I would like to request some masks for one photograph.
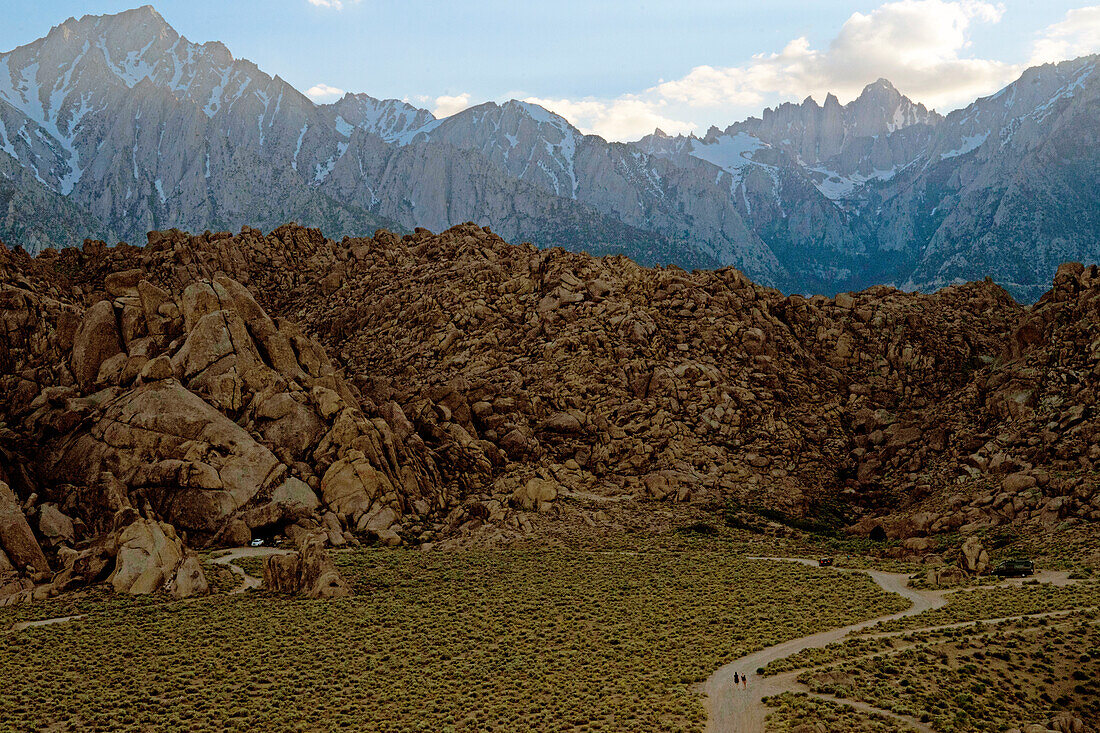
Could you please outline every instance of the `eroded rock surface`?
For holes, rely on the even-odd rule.
[[[116,591],[132,594],[147,594],[162,590],[170,591],[174,597],[179,598],[206,593],[208,589],[198,558],[189,554],[171,525],[150,520],[137,520],[125,528],[118,537],[118,548],[115,561],[115,570],[107,580]]]
[[[510,244],[469,223],[443,232],[330,241],[314,230],[288,225],[266,235],[246,227],[239,234],[151,232],[145,248],[94,243],[36,257],[0,248],[0,477],[12,488],[7,533],[24,538],[4,551],[11,574],[45,561],[53,572],[65,566],[56,553],[107,534],[120,510],[172,526],[189,548],[242,544],[257,536],[326,537],[329,543],[498,545],[555,528],[660,527],[662,502],[816,517],[826,508],[859,533],[898,539],[900,553],[930,553],[935,535],[1009,525],[1023,532],[1100,519],[1097,471],[1100,464],[1100,275],[1094,265],[1065,264],[1040,302],[1024,308],[991,282],[956,285],[927,296],[880,287],[830,298],[790,296],[756,285],[735,270],[648,269],[629,261]]]
[[[351,595],[350,587],[333,564],[331,559],[323,547],[323,542],[306,541],[299,551],[283,554],[268,555],[264,560],[264,572],[263,587],[273,592],[306,596],[312,598],[336,598]]]
[[[5,567],[22,570],[43,571],[48,570],[48,564],[16,497],[7,484],[0,481],[0,545],[5,553],[2,563]]]

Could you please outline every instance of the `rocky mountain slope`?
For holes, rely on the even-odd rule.
[[[652,135],[632,144],[613,143],[582,133],[561,117],[522,101],[479,105],[442,120],[406,103],[351,93],[333,104],[316,105],[280,78],[234,56],[219,42],[196,44],[177,34],[150,6],[114,15],[69,19],[35,42],[0,55],[0,149],[22,169],[0,163],[0,175],[16,204],[0,222],[0,235],[31,250],[79,244],[72,221],[95,235],[140,243],[150,228],[237,229],[244,224],[269,229],[293,219],[337,237],[385,228],[411,230],[420,225],[437,230],[472,219],[510,239],[591,252],[625,254],[641,264],[675,263],[687,268],[735,266],[756,280],[789,292],[826,294],[884,283],[925,290],[990,274],[1019,298],[1033,302],[1063,260],[1096,261],[1096,57],[1034,68],[999,94],[943,118],[879,80],[846,106],[830,95],[823,103],[786,104],[700,138]],[[46,201],[51,205],[30,216],[24,200]]]
[[[38,251],[61,242],[80,242],[86,237],[109,240],[115,239],[110,230],[78,206],[70,199],[59,194],[40,182],[31,171],[24,168],[11,156],[0,151],[0,229],[10,240],[19,242],[30,251]]]
[[[387,227],[442,226],[476,216],[513,237],[566,245],[583,241],[610,250],[627,248],[640,259],[670,259],[677,250],[660,235],[636,229],[579,203],[518,182],[479,157],[427,142],[407,147],[385,143],[432,120],[430,114],[400,103],[350,95],[333,105],[317,106],[277,76],[269,77],[248,61],[235,59],[221,43],[195,44],[178,35],[150,6],[116,15],[70,19],[36,42],[0,55],[0,146],[50,189],[64,196],[127,241],[142,241],[147,230],[175,226],[199,229],[255,225],[271,228],[292,218],[309,223],[337,236]],[[31,248],[41,243],[11,228],[4,235]],[[57,237],[49,243],[63,247],[80,242]],[[693,264],[712,265],[716,262],[701,255]]]
[[[990,281],[953,286],[926,296],[879,287],[834,298],[789,296],[755,284],[737,270],[646,269],[630,260],[509,244],[479,226],[470,223],[445,231],[334,240],[298,226],[197,235],[154,231],[143,248],[95,242],[34,257],[0,248],[0,480],[9,488],[0,501],[0,573],[17,596],[54,576],[54,588],[109,573],[130,524],[141,520],[140,542],[174,548],[155,576],[192,587],[185,548],[241,544],[276,532],[346,542],[501,544],[538,532],[547,522],[586,527],[609,521],[601,506],[616,505],[618,520],[645,524],[657,501],[801,517],[866,533],[879,524],[916,552],[931,547],[930,534],[1005,524],[1026,535],[1056,523],[1100,520],[1097,386],[1100,382],[1100,277],[1095,266],[1065,265],[1037,306],[1023,307]]]
[[[1046,291],[1046,282],[1061,262],[1076,260],[1096,263],[1100,212],[1100,159],[1097,118],[1100,113],[1100,55],[1029,69],[1020,79],[996,94],[946,116],[925,153],[880,188],[868,190],[861,206],[881,218],[876,234],[880,244],[916,253],[915,266],[905,285],[933,288],[974,272],[986,272],[1029,303]]]
[[[802,261],[798,291],[827,292],[882,283],[923,290],[989,275],[1023,301],[1032,302],[1042,294],[1059,264],[1067,260],[1098,261],[1096,230],[1098,165],[1094,141],[1100,85],[1094,72],[1100,57],[1094,56],[1031,69],[999,93],[943,117],[911,102],[884,80],[869,85],[857,99],[842,107],[833,96],[821,107],[809,98],[800,105],[787,104],[721,131],[713,127],[704,138],[649,135],[637,144],[644,150],[680,163],[693,158],[721,168],[740,213],[790,272]]]

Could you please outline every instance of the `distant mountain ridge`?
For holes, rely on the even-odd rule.
[[[583,133],[559,115],[525,102],[485,103],[444,119],[404,102],[351,94],[321,106],[216,42],[196,44],[176,33],[150,5],[114,15],[69,19],[35,42],[0,55],[0,204],[9,203],[0,220],[0,239],[34,249],[79,244],[82,234],[140,242],[151,228],[238,229],[243,223],[268,229],[290,220],[321,228],[331,236],[362,234],[377,227],[442,229],[471,219],[511,239],[689,267],[735,266],[758,281],[792,292],[833,292],[882,283],[922,290],[989,275],[1023,299],[1037,298],[1062,260],[1097,261],[1100,206],[1096,56],[1031,69],[1004,90],[944,117],[905,97],[883,78],[871,84],[854,100],[842,106],[835,96],[780,106],[701,137],[652,134],[634,143],[613,143]]]

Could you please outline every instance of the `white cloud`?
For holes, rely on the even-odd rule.
[[[883,76],[911,98],[942,109],[968,103],[978,96],[991,93],[1018,76],[1022,66],[967,56],[971,30],[976,23],[998,23],[1005,11],[1002,5],[984,0],[894,0],[866,13],[853,13],[824,48],[815,49],[805,37],[792,39],[779,52],[754,55],[747,63],[737,67],[697,66],[681,79],[663,81],[643,92],[610,99],[528,99],[559,113],[585,131],[613,140],[635,139],[659,127],[672,135],[699,129],[687,119],[703,116],[708,121],[733,121],[775,102],[814,96],[820,103],[830,91],[846,102],[857,96],[866,85]]]
[[[1050,26],[1040,34],[1034,45],[1030,64],[1034,65],[1089,55],[1100,51],[1100,5],[1069,10],[1063,21]]]
[[[660,82],[640,92],[609,98],[542,98],[527,95],[524,99],[558,113],[586,133],[599,135],[609,140],[634,140],[659,128],[672,135],[701,130],[691,119],[724,124],[759,112],[762,106],[814,96],[820,103],[830,91],[846,102],[858,95],[866,85],[884,76],[905,95],[945,112],[1003,87],[1020,74],[1025,66],[971,55],[971,34],[976,24],[999,24],[1005,12],[1002,4],[985,0],[891,0],[866,13],[854,12],[827,43],[815,49],[805,37],[792,39],[778,52],[757,54],[740,66],[698,65],[682,78]],[[1100,5],[1069,10],[1064,19],[1035,35],[1030,64],[1055,61],[1100,51]],[[437,118],[453,115],[471,106],[471,93],[433,97],[414,96],[407,100],[432,109]],[[316,102],[331,101],[344,94],[343,90],[320,83],[305,93]],[[316,6],[340,9],[360,0],[308,0]]]
[[[576,100],[529,97],[523,101],[537,104],[564,117],[586,134],[597,134],[609,140],[634,140],[652,132],[658,127],[670,134],[690,133],[695,127],[694,123],[677,120],[662,115],[660,111],[666,104],[661,100],[649,100],[631,95],[612,100],[583,99]]]
[[[460,112],[470,106],[471,95],[468,93],[463,93],[455,96],[449,96],[445,95],[437,97],[434,101],[435,105],[432,113],[438,118],[447,117]]]
[[[322,83],[313,86],[306,90],[305,95],[317,103],[325,103],[333,101],[341,97],[345,94],[345,90]]]
[[[855,97],[865,85],[882,76],[892,81],[903,93],[933,106],[955,105],[998,88],[1018,75],[1020,67],[993,60],[966,57],[965,50],[970,46],[969,31],[974,23],[998,23],[1004,11],[1002,6],[977,0],[903,0],[887,3],[865,14],[853,13],[825,49],[813,49],[805,37],[792,40],[778,53],[756,55],[744,66],[723,68],[700,65],[683,78],[657,85],[654,90],[659,96],[695,107],[714,107],[756,104],[774,95],[798,99],[811,94],[820,100],[829,92],[835,93],[843,102]]]

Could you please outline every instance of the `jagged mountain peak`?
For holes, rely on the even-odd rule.
[[[539,123],[548,123],[560,128],[565,127],[573,128],[573,126],[570,122],[560,115],[549,110],[535,103],[512,99],[501,106],[505,109],[513,109],[529,117]]]
[[[60,34],[62,38],[67,39],[74,35],[104,37],[119,33],[124,34],[114,40],[125,40],[136,50],[142,48],[150,38],[161,38],[174,41],[182,36],[159,14],[151,4],[122,11],[118,13],[97,15],[87,14],[79,18],[71,17],[51,30],[43,40],[49,42],[51,35]],[[221,42],[213,41],[205,45],[218,46],[228,54],[228,50]]]
[[[628,238],[623,250],[640,260],[737,266],[772,283],[826,291],[840,283],[886,282],[896,274],[867,270],[875,251],[923,246],[908,234],[934,226],[954,204],[906,203],[880,241],[871,239],[877,223],[862,219],[897,176],[899,190],[924,169],[977,166],[1009,152],[1047,146],[1047,160],[1084,160],[1089,142],[1077,139],[1074,151],[1055,150],[1050,129],[1065,108],[1079,110],[1074,122],[1080,128],[1097,83],[1096,56],[1033,68],[1004,90],[948,117],[949,121],[906,97],[884,77],[864,86],[859,96],[842,106],[835,94],[782,105],[723,130],[711,126],[704,135],[670,135],[659,128],[636,143],[611,143],[583,133],[561,116],[537,104],[516,100],[479,104],[442,119],[406,101],[349,93],[330,104],[317,105],[278,76],[271,77],[215,40],[198,45],[177,34],[150,5],[121,13],[70,19],[36,42],[0,55],[0,150],[35,179],[129,240],[150,229],[178,226],[214,229],[291,220],[312,221],[342,233],[369,230],[375,213],[408,228],[476,221],[543,244],[564,243],[595,248]],[[909,210],[923,212],[919,228],[905,217]],[[893,282],[906,282],[903,261]],[[607,241],[591,245],[594,230]]]
[[[934,127],[944,120],[942,116],[903,95],[885,77],[865,86],[859,96],[842,106],[835,94],[827,93],[824,105],[820,105],[810,96],[799,104],[785,103],[764,110],[760,118],[752,117],[728,127],[724,133],[730,136],[745,133],[784,151],[803,164],[816,166],[848,151],[867,148],[866,140],[883,137],[895,131],[918,125]],[[912,150],[888,150],[879,145],[877,150],[846,154],[847,158],[839,163],[843,177],[859,172],[864,178],[877,176],[876,171],[894,170],[910,161],[915,154]],[[850,192],[850,186],[831,188],[826,195],[832,197],[840,191]],[[828,175],[839,171],[833,167]]]
[[[913,105],[917,104],[900,93],[893,84],[884,78],[880,78],[876,81],[865,86],[859,95],[845,106],[845,108],[857,108],[872,105],[892,106],[897,105]]]
[[[70,27],[74,24],[86,24],[103,25],[107,24],[122,25],[136,23],[153,23],[160,27],[175,31],[151,3],[137,7],[123,10],[116,13],[92,14],[85,14],[79,18],[71,17],[56,27],[61,28]]]
[[[879,90],[882,90],[892,92],[898,92],[895,86],[887,79],[883,77],[880,77],[873,82],[866,85],[862,93],[865,94]]]
[[[511,99],[501,103],[490,101],[469,107],[438,121],[438,126],[432,125],[433,134],[439,135],[449,131],[465,130],[482,139],[495,140],[502,135],[514,148],[517,136],[524,137],[528,129],[534,134],[542,135],[549,134],[556,145],[564,137],[583,138],[583,134],[563,117],[537,104],[515,99]]]
[[[356,128],[378,135],[388,142],[410,142],[417,134],[440,122],[428,110],[416,107],[404,101],[395,99],[378,99],[363,93],[346,93],[342,98],[328,105],[322,105],[321,109],[331,111],[338,132],[345,137],[350,136],[350,128]]]

